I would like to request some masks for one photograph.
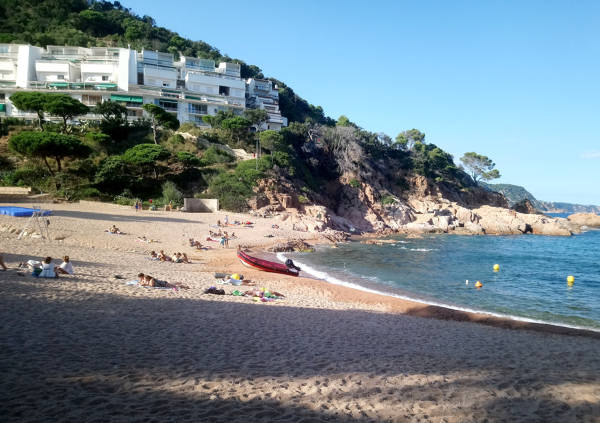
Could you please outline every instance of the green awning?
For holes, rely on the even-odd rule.
[[[64,82],[54,82],[47,84],[51,87],[60,88],[68,88],[69,84],[70,83]]]
[[[143,102],[143,97],[139,96],[135,96],[117,95],[111,95],[111,101],[118,101],[123,102],[138,103],[142,104]]]
[[[111,83],[100,83],[95,85],[97,86],[95,87],[102,89],[112,88],[116,88],[117,86],[117,84]]]
[[[6,110],[6,104],[0,103],[0,112],[5,112]]]

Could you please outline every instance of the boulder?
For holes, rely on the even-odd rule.
[[[313,247],[304,241],[300,239],[292,239],[284,242],[278,243],[267,249],[267,251],[272,252],[314,252],[314,247]]]
[[[567,219],[572,222],[578,225],[592,227],[600,227],[600,215],[592,213],[576,213],[568,216]]]

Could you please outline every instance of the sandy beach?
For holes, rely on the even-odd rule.
[[[600,422],[600,337],[593,333],[516,322],[452,311],[327,284],[323,281],[251,271],[235,258],[237,245],[260,247],[293,237],[314,238],[314,234],[292,231],[292,222],[228,213],[197,214],[141,211],[108,204],[44,204],[52,211],[49,242],[28,236],[18,241],[17,233],[28,219],[0,215],[0,248],[9,271],[0,271],[0,365],[2,370],[0,415],[3,421],[86,421],[327,422],[518,422]],[[37,279],[16,268],[20,262],[52,256],[58,266],[63,255],[70,255],[76,274],[55,279]],[[254,228],[230,227],[238,237],[225,249],[205,240],[211,225],[227,216],[229,222],[253,220]],[[284,293],[285,299],[258,303],[247,297],[204,294],[205,289],[214,285],[231,294],[234,290],[261,288]],[[189,290],[153,289],[125,284],[141,272],[190,286]],[[253,288],[217,285],[213,272],[240,273],[257,284]],[[187,253],[193,264],[163,263],[149,260],[149,250]],[[190,236],[213,248],[198,252],[187,244]],[[114,224],[127,234],[115,236],[104,231]],[[137,240],[142,236],[159,241],[148,243]]]

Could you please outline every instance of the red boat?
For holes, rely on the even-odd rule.
[[[293,276],[298,276],[300,269],[292,265],[294,267],[289,267],[284,264],[261,259],[250,256],[240,249],[238,249],[237,254],[238,257],[243,264],[249,267],[252,267],[260,270],[269,272],[280,273]]]

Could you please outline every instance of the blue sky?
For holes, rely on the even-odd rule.
[[[465,152],[474,151],[492,158],[503,177],[495,182],[523,185],[540,200],[600,204],[600,12],[600,1],[369,1],[280,1],[244,2],[236,0],[207,2],[180,0],[174,3],[140,0],[125,0],[121,3],[141,16],[150,14],[157,23],[193,40],[202,40],[216,47],[223,53],[261,67],[265,75],[279,78],[314,105],[322,105],[327,115],[336,118],[342,113],[367,130],[386,133],[394,138],[403,129],[417,128],[426,133],[426,139],[454,155],[456,163]]]

